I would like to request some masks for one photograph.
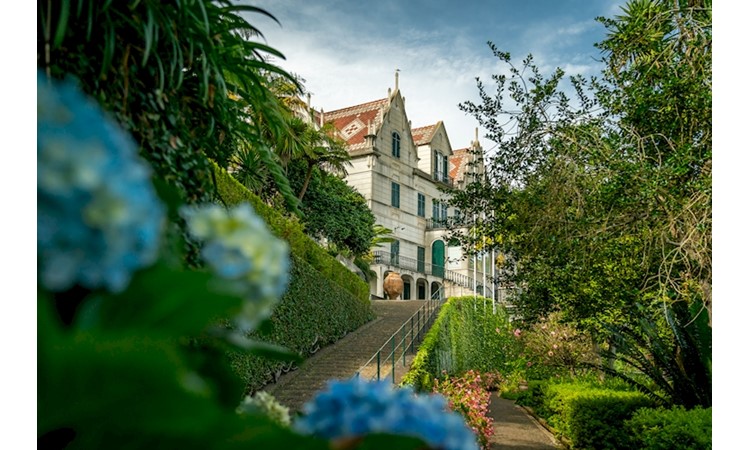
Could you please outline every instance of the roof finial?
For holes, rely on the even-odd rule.
[[[478,127],[475,127],[475,137],[474,146],[479,146],[478,135]]]
[[[400,69],[396,68],[395,73],[395,91],[398,91],[399,89],[399,75]]]

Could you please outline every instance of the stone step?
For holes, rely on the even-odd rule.
[[[276,383],[269,385],[262,389],[274,395],[279,402],[288,407],[292,413],[300,411],[303,405],[308,401],[332,379],[347,379],[353,376],[383,345],[388,343],[389,338],[427,302],[423,300],[392,301],[388,300],[372,300],[372,306],[377,318],[333,344],[323,348],[303,363],[299,368],[281,376]],[[404,368],[400,353],[397,348],[396,380],[398,381],[408,369],[411,359],[407,353],[407,364]],[[389,361],[381,360],[381,378],[391,378],[392,371]],[[374,364],[367,367],[361,376],[368,378],[376,375],[376,368]],[[382,354],[382,359],[392,350],[388,344]]]

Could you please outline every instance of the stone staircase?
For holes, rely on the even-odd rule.
[[[335,343],[322,349],[308,359],[296,370],[282,375],[275,384],[267,385],[263,390],[271,394],[282,404],[290,408],[290,412],[294,413],[300,411],[303,405],[313,397],[315,393],[325,388],[328,380],[350,378],[387,342],[391,336],[427,302],[423,300],[394,301],[388,300],[372,300],[372,306],[377,318],[356,330]],[[403,368],[398,370],[400,376],[404,372]]]

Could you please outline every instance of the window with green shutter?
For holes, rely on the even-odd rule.
[[[399,260],[400,242],[397,240],[391,243],[390,261],[391,265],[393,265],[398,266],[399,262]]]
[[[400,207],[400,186],[398,183],[392,182],[391,202],[391,206],[398,208]]]
[[[420,193],[418,193],[417,206],[417,215],[421,217],[425,217],[425,202],[426,200],[424,195]]]

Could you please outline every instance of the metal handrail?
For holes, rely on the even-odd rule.
[[[421,339],[434,320],[436,313],[442,305],[444,300],[442,288],[434,293],[432,298],[400,326],[373,355],[369,360],[356,371],[355,376],[359,377],[372,363],[376,363],[376,373],[369,379],[374,379],[381,380],[381,369],[385,366],[390,366],[391,370],[391,380],[395,384],[396,359],[401,360],[404,368],[406,364],[406,356],[407,352],[415,353],[415,343]],[[383,351],[390,345],[390,352],[386,355],[384,361],[381,356]],[[400,356],[396,357],[396,351],[399,347],[401,350]],[[397,344],[396,340],[400,333],[401,338]],[[434,298],[434,294],[438,294],[438,298]],[[407,332],[407,325],[410,326]],[[407,343],[407,336],[409,339]]]

